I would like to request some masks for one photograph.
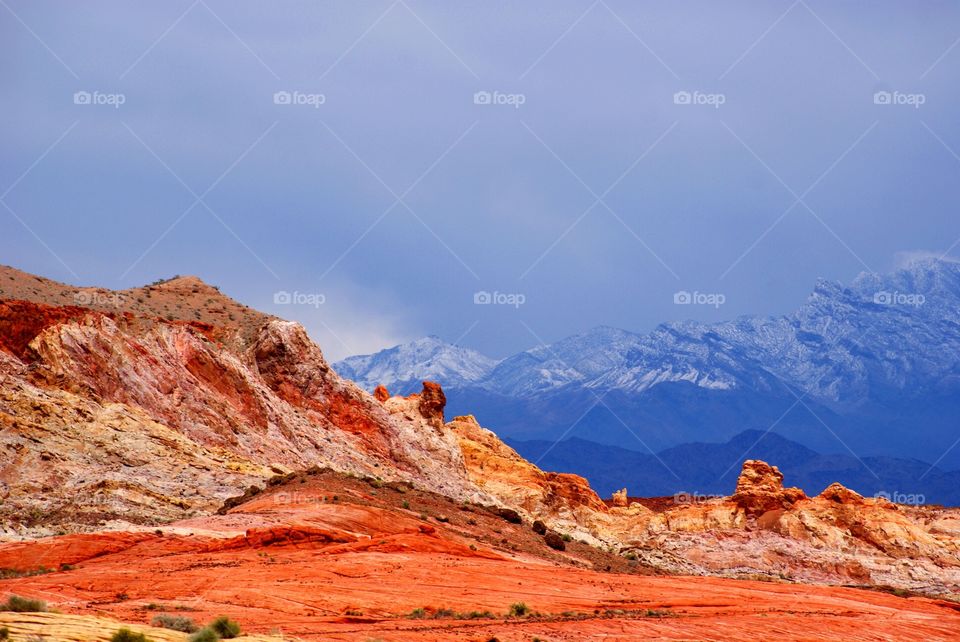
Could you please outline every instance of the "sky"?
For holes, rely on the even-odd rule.
[[[621,0],[525,2],[408,0],[262,3],[208,0],[92,3],[0,0],[0,110],[0,262],[72,284],[124,288],[179,274],[196,274],[246,304],[303,323],[331,360],[376,350],[430,333],[498,358],[602,324],[643,332],[664,321],[783,314],[801,305],[818,277],[848,282],[862,271],[889,271],[906,251],[960,256],[960,120],[960,4],[949,2],[628,2]]]

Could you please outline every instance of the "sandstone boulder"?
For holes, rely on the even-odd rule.
[[[446,402],[446,397],[439,383],[428,381],[424,381],[422,390],[419,396],[419,410],[422,416],[433,426],[438,429],[442,428],[444,424],[444,409]]]
[[[748,460],[744,462],[732,500],[750,516],[759,516],[769,511],[788,508],[798,501],[807,497],[800,488],[783,488],[783,476],[776,466],[772,466],[760,460]]]
[[[619,491],[615,491],[612,495],[611,500],[611,505],[615,507],[628,507],[628,502],[627,491],[625,487]]]
[[[835,481],[820,494],[821,498],[826,499],[839,504],[862,504],[864,499],[863,496]]]

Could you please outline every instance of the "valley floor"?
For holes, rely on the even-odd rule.
[[[563,552],[548,548],[529,525],[512,523],[479,506],[463,504],[400,484],[384,484],[319,471],[272,486],[224,514],[183,521],[158,528],[73,535],[0,544],[0,568],[51,571],[0,580],[0,597],[16,594],[45,600],[62,614],[0,613],[0,627],[7,626],[17,642],[35,633],[67,641],[107,640],[120,621],[146,625],[159,613],[182,615],[203,623],[223,613],[240,622],[246,632],[290,640],[493,640],[507,641],[604,639],[609,640],[960,640],[960,604],[862,589],[701,577],[657,576],[637,562],[572,541]],[[167,631],[152,633],[156,642],[184,641],[185,635]]]

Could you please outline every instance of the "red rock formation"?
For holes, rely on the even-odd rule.
[[[9,626],[16,640],[44,633],[48,639],[103,640],[124,621],[145,624],[158,612],[182,613],[200,623],[224,613],[241,624],[246,633],[264,634],[278,629],[301,640],[461,640],[613,640],[770,639],[773,621],[778,640],[955,640],[960,629],[960,612],[954,603],[917,597],[906,599],[885,592],[707,577],[638,575],[636,562],[611,574],[601,570],[617,556],[598,552],[588,557],[586,547],[547,530],[550,542],[526,525],[514,525],[476,507],[464,513],[446,499],[413,490],[387,496],[387,486],[372,496],[367,482],[322,474],[301,483],[298,479],[271,488],[224,515],[166,525],[161,533],[109,533],[64,536],[37,541],[0,544],[0,568],[53,568],[54,572],[0,581],[0,596],[9,592],[45,599],[63,613],[112,617],[114,621],[63,636],[45,616],[26,620],[26,614],[0,613],[0,626]],[[405,500],[434,514],[451,513],[451,522],[426,523],[400,503]],[[507,617],[511,603],[524,602],[538,617]],[[486,612],[492,617],[461,619],[451,613]],[[488,536],[493,528],[501,530],[507,546]],[[408,617],[421,608],[428,617]]]
[[[0,350],[3,350],[24,361],[32,361],[35,357],[29,347],[29,343],[46,328],[68,321],[80,319],[89,314],[96,314],[87,309],[75,306],[55,307],[21,300],[0,301]]]
[[[419,410],[421,415],[433,426],[438,429],[442,427],[444,423],[444,416],[443,411],[446,404],[446,398],[441,387],[438,383],[430,381],[424,381],[422,390],[419,394]]]
[[[829,486],[821,493],[819,497],[838,503],[843,504],[859,505],[863,503],[864,498],[859,494],[845,487],[839,483],[835,482]]]
[[[376,399],[382,403],[389,399],[390,395],[388,389],[382,385],[378,385],[375,389],[373,394],[375,399]]]
[[[777,467],[758,460],[748,460],[744,462],[732,500],[749,515],[758,516],[768,511],[788,508],[798,501],[807,498],[800,488],[784,488],[782,484],[783,476]]]

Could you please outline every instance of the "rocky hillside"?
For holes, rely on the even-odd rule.
[[[0,621],[18,641],[34,635],[78,642],[104,642],[123,625],[159,640],[186,642],[187,635],[148,626],[162,618],[201,623],[225,613],[252,639],[345,640],[462,640],[597,639],[722,640],[765,639],[774,625],[781,640],[952,640],[960,623],[957,602],[917,596],[911,589],[947,596],[957,589],[956,515],[922,509],[904,509],[859,497],[835,485],[812,499],[784,486],[777,470],[758,461],[745,464],[734,495],[705,502],[651,508],[620,493],[607,505],[582,506],[578,519],[596,531],[619,532],[623,543],[587,544],[579,532],[548,525],[519,513],[456,500],[401,482],[388,482],[316,468],[287,476],[229,503],[219,514],[172,522],[156,528],[67,535],[0,545],[0,596],[10,593],[46,600],[56,613],[0,613]],[[543,477],[465,417],[449,428],[474,444],[466,461],[477,480],[488,470],[491,491],[546,481],[557,491],[549,503],[567,504],[571,492],[585,492],[578,480]],[[392,397],[384,401],[396,413],[415,412],[420,400]],[[436,388],[425,395],[425,421],[435,420]],[[545,499],[526,494],[531,509]]]
[[[0,449],[9,455],[0,460],[1,522],[8,533],[39,532],[71,525],[98,526],[118,518],[142,524],[213,510],[236,490],[276,474],[320,464],[341,470],[409,480],[452,496],[476,498],[478,490],[467,480],[463,458],[453,437],[390,414],[372,396],[334,373],[301,326],[249,310],[191,276],[123,292],[73,288],[6,269],[0,275],[5,299],[0,302]]]

